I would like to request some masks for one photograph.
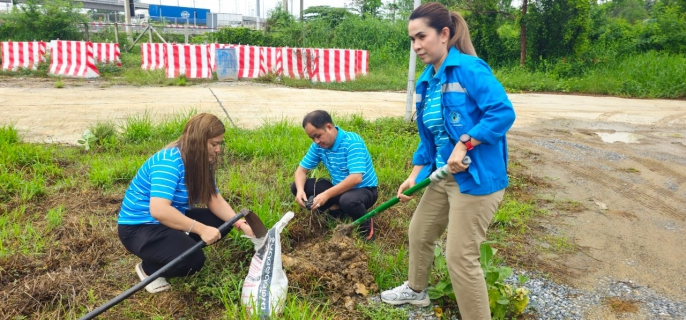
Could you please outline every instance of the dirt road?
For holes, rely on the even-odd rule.
[[[511,152],[532,173],[553,185],[545,194],[552,202],[569,200],[579,202],[584,209],[577,213],[551,210],[549,232],[557,236],[566,236],[583,250],[570,256],[544,255],[548,259],[564,268],[576,286],[592,289],[603,279],[631,282],[678,301],[686,301],[686,287],[681,280],[686,268],[686,101],[622,99],[618,98],[538,94],[511,94],[518,118],[508,136]],[[98,121],[123,119],[147,111],[156,116],[193,109],[215,113],[225,119],[227,115],[237,126],[254,127],[268,120],[288,118],[297,121],[309,110],[323,108],[341,114],[358,113],[369,119],[388,116],[404,116],[404,93],[353,93],[317,90],[294,89],[264,85],[234,83],[202,86],[163,88],[102,88],[87,86],[57,89],[46,86],[18,87],[0,87],[0,125],[13,123],[24,135],[26,140],[74,143],[86,128]]]

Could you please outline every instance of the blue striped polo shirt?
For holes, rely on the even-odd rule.
[[[447,131],[445,129],[442,109],[442,94],[439,77],[434,76],[429,82],[429,87],[425,98],[423,114],[423,123],[429,130],[432,133],[436,147],[436,167],[439,168],[446,164],[447,159],[444,160],[439,150],[450,141]],[[445,63],[444,63],[436,74],[440,75],[443,70]]]
[[[185,169],[178,146],[159,151],[147,160],[138,171],[126,192],[118,218],[118,224],[128,225],[149,224],[159,224],[160,222],[153,218],[150,213],[150,197],[156,197],[171,200],[171,205],[183,214],[189,209],[188,194],[185,183]]]
[[[371,156],[363,140],[358,134],[351,132],[347,132],[336,126],[338,132],[335,143],[331,149],[325,149],[313,142],[303,160],[300,162],[300,166],[308,170],[315,169],[320,162],[323,162],[332,177],[332,183],[336,185],[343,181],[349,174],[362,174],[362,181],[353,188],[373,187],[377,187],[378,181],[373,165]]]

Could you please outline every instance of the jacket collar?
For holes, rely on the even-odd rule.
[[[460,57],[462,54],[453,45],[449,50],[448,55],[443,63],[439,69],[436,75],[440,77],[440,83],[445,83],[446,79],[445,70],[448,67],[460,66]],[[436,76],[432,74],[433,65],[428,65],[418,80],[418,84],[427,85],[430,80]]]

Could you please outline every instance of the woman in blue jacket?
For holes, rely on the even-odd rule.
[[[409,280],[397,288],[382,292],[382,301],[395,305],[408,303],[423,306],[430,304],[426,289],[433,260],[433,250],[436,242],[447,228],[446,256],[450,276],[462,318],[466,320],[479,319],[490,319],[489,301],[484,277],[479,261],[481,244],[486,238],[486,232],[508,184],[507,167],[507,147],[505,135],[515,120],[515,113],[503,87],[494,76],[489,66],[477,57],[470,38],[467,24],[458,13],[450,11],[440,3],[426,3],[415,9],[409,18],[408,31],[414,51],[427,66],[417,83],[417,121],[420,143],[413,157],[413,169],[408,178],[398,189],[398,197],[404,202],[412,198],[401,193],[428,176],[434,170],[448,164],[452,174],[442,181],[431,185],[426,189],[412,218],[409,229],[410,254]],[[470,165],[461,164],[466,154],[473,160]]]

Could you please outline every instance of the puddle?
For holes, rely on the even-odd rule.
[[[637,143],[641,139],[645,137],[634,133],[626,132],[616,132],[612,133],[602,132],[595,132],[604,142],[609,143],[619,142],[630,143]]]

